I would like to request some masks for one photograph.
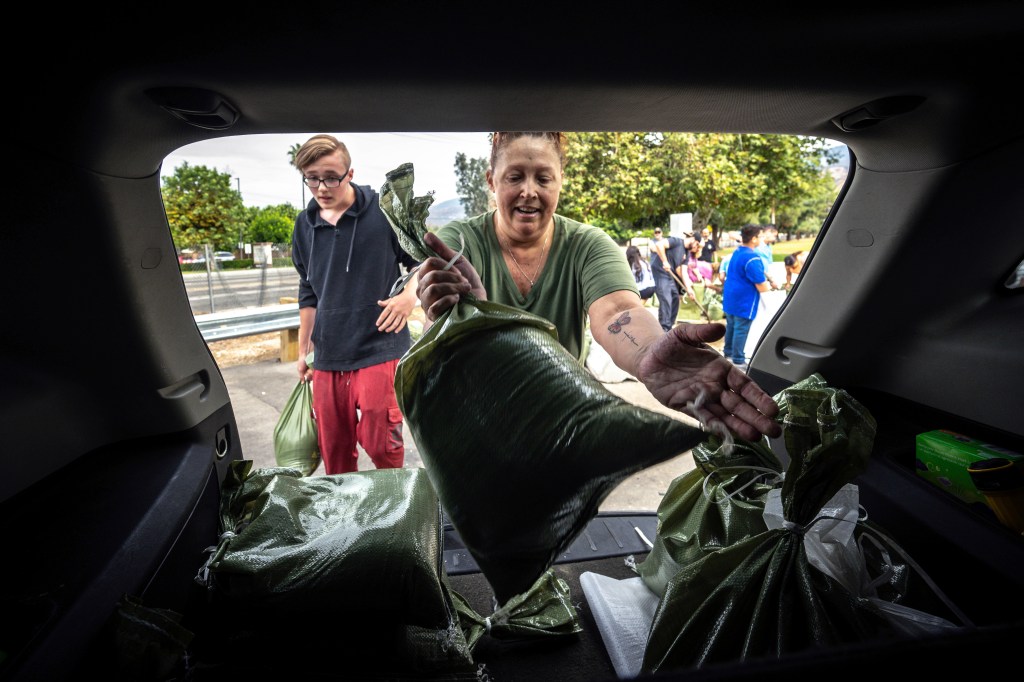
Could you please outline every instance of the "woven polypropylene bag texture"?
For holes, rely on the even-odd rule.
[[[610,392],[558,343],[553,325],[542,318],[501,304],[465,299],[438,320],[400,361],[396,376],[396,394],[442,505],[502,603],[527,589],[576,538],[614,487],[637,471],[684,453],[704,438],[704,432],[679,419],[632,404]]]
[[[442,529],[438,499],[423,469],[382,469],[327,476],[301,477],[296,469],[250,469],[238,463],[225,486],[221,528],[235,535],[223,540],[224,549],[211,566],[219,592],[239,607],[261,613],[303,615],[342,613],[370,621],[382,620],[433,628],[449,627],[455,613],[444,581],[441,542]]]

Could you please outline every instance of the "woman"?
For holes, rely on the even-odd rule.
[[[683,279],[691,283],[701,283],[705,285],[711,280],[712,274],[712,263],[700,259],[703,247],[703,238],[701,233],[697,232],[688,246],[684,263],[687,277]]]
[[[744,440],[758,440],[762,435],[779,436],[782,430],[773,419],[779,406],[751,380],[706,344],[724,336],[723,324],[678,325],[665,333],[656,319],[645,310],[629,268],[615,243],[600,229],[556,214],[565,164],[565,135],[557,132],[498,132],[493,135],[490,163],[486,178],[495,198],[495,209],[463,221],[456,221],[425,237],[426,244],[439,256],[425,260],[419,270],[418,295],[429,325],[466,293],[531,312],[554,322],[562,345],[579,359],[588,315],[594,340],[606,350],[616,365],[638,379],[666,406],[685,412],[711,426],[723,424]],[[464,252],[451,269],[444,268],[464,242]]]
[[[702,270],[696,267],[696,255],[700,253],[701,242],[699,233],[687,236],[685,240],[683,260],[675,270],[677,282],[681,288],[680,294],[685,294],[696,303],[700,303],[693,287],[694,283],[707,284],[702,274]]]
[[[646,305],[654,294],[655,290],[655,282],[649,262],[641,256],[640,250],[636,246],[632,246],[627,247],[626,254],[627,261],[633,273],[639,292],[642,301]]]
[[[712,263],[712,275],[706,286],[713,291],[720,295],[723,291],[724,285],[724,278],[725,274],[721,263]]]
[[[784,288],[788,291],[801,273],[805,258],[804,252],[802,251],[796,251],[785,257],[784,262],[786,277]]]

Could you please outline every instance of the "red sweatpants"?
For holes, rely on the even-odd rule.
[[[312,378],[312,393],[313,409],[317,422],[319,444],[326,475],[358,471],[358,458],[357,443],[361,445],[378,469],[404,467],[403,419],[393,389],[398,358],[380,364],[353,371],[326,371],[314,370]]]

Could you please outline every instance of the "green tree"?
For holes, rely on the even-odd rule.
[[[282,244],[290,243],[295,220],[299,211],[289,203],[272,206],[268,206],[252,210],[250,214],[248,226],[245,234],[252,243],[267,242]]]
[[[838,195],[839,189],[831,175],[824,169],[809,185],[808,191],[793,204],[785,206],[780,212],[779,223],[779,229],[785,232],[805,234],[816,234],[820,229],[824,221],[835,202]]]
[[[191,166],[186,162],[174,170],[173,175],[163,179],[162,192],[165,210],[175,244],[182,248],[208,244],[219,250],[231,250],[245,227],[245,210],[240,193],[232,186],[232,175],[204,166]]]
[[[710,224],[717,239],[729,225],[741,224],[756,205],[755,179],[742,173],[743,162],[737,155],[737,135],[721,133],[702,134],[684,133],[668,133],[662,136],[660,155],[660,168],[661,188],[659,201],[668,208],[667,213],[691,213],[693,230],[702,230]]]
[[[717,240],[724,229],[737,229],[746,222],[771,222],[784,230],[798,208],[802,220],[813,219],[810,214],[816,210],[818,222],[824,219],[835,195],[823,206],[824,193],[813,204],[807,204],[808,198],[822,191],[824,139],[781,135],[723,134],[704,134],[688,135],[666,134],[664,140],[666,170],[664,188],[678,188],[672,193],[666,191],[664,201],[684,208],[672,212],[692,212],[695,230],[711,225]]]
[[[458,152],[455,158],[456,183],[459,200],[467,216],[477,215],[488,210],[490,206],[491,194],[486,179],[486,174],[489,164],[487,158],[468,158],[464,153]]]
[[[713,133],[602,132],[569,134],[566,152],[567,168],[558,210],[562,215],[601,227],[619,242],[637,236],[653,225],[666,225],[672,213],[692,213],[695,231],[710,225],[717,239],[724,230],[737,229],[747,222],[773,222],[784,228],[788,224],[821,224],[836,196],[828,193],[824,182],[823,139],[792,136]]]
[[[567,170],[559,203],[559,212],[568,217],[602,227],[617,241],[624,241],[636,236],[640,230],[650,225],[667,221],[668,212],[659,199],[658,152],[659,138],[656,134],[641,132],[570,133],[567,137]]]
[[[767,214],[767,222],[779,225],[779,212],[801,204],[814,191],[814,187],[821,180],[823,172],[822,162],[827,142],[822,138],[787,135],[739,135],[738,140],[738,153],[743,165],[742,170],[755,181],[751,188],[756,194],[754,198],[761,213]]]

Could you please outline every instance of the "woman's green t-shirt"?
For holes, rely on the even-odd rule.
[[[554,215],[554,232],[547,261],[536,283],[525,296],[520,293],[505,262],[493,225],[493,210],[474,217],[449,223],[439,230],[438,235],[450,248],[460,249],[460,232],[465,240],[464,256],[474,267],[480,276],[489,300],[527,311],[551,321],[557,328],[560,343],[578,360],[581,356],[589,306],[598,299],[617,290],[629,290],[638,294],[638,289],[623,252],[607,234],[599,228],[560,216]]]

